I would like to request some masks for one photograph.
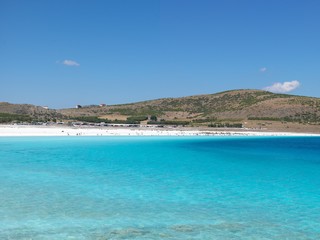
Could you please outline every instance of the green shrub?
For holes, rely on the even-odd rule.
[[[157,116],[153,115],[150,117],[151,122],[152,121],[157,121]]]

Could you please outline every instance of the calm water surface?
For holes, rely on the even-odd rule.
[[[320,239],[320,137],[45,137],[0,138],[0,239],[173,239]]]

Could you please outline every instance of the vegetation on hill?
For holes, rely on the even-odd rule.
[[[16,116],[15,120],[19,121],[19,119],[22,116],[30,118],[30,119],[31,120],[26,122],[35,121],[56,121],[56,119],[62,119],[66,117],[61,113],[57,112],[56,110],[50,109],[46,109],[42,107],[32,105],[28,104],[12,104],[5,102],[0,102],[0,113],[5,114],[12,114],[12,116]]]
[[[277,94],[260,90],[234,90],[214,94],[202,95],[178,98],[167,98],[134,103],[126,104],[103,106],[92,105],[77,109],[50,110],[30,105],[21,105],[5,103],[0,103],[0,112],[12,114],[25,115],[29,116],[34,119],[50,120],[55,119],[64,119],[89,122],[93,122],[137,123],[144,122],[150,124],[161,124],[199,126],[213,126],[218,127],[227,126],[241,126],[244,122],[257,121],[266,121],[287,122],[320,125],[320,99],[316,98],[283,94]]]
[[[80,116],[76,117],[71,117],[71,120],[75,120],[83,122],[96,123],[103,123],[101,122],[108,123],[113,123],[132,124],[140,124],[141,121],[144,121],[148,119],[148,117],[146,116],[141,116],[127,117],[127,119],[125,120],[120,120],[116,119],[114,120],[110,120],[105,118],[101,118],[97,116]]]
[[[159,120],[174,121],[187,121],[194,124],[210,123],[219,120],[228,119],[229,121],[262,120],[287,121],[318,124],[320,121],[320,98],[315,98],[307,97],[283,94],[277,94],[260,90],[234,90],[214,94],[185,97],[179,98],[168,98],[134,103],[109,106],[103,108],[99,107],[91,107],[83,109],[66,109],[61,111],[61,113],[77,116],[96,116],[112,114],[117,114],[129,117],[144,116],[156,116]]]
[[[19,122],[32,122],[33,120],[30,116],[26,115],[17,114],[1,113],[0,114],[0,123],[4,123]]]

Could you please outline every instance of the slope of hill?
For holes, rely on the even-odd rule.
[[[199,122],[212,121],[212,119],[219,120],[239,121],[244,120],[271,120],[288,121],[312,123],[320,123],[320,99],[316,98],[282,94],[275,94],[270,92],[258,90],[234,90],[214,94],[193,96],[178,98],[167,98],[134,103],[129,104],[115,105],[104,107],[94,106],[77,109],[66,109],[59,111],[65,115],[74,116],[96,116],[108,118],[108,116],[116,116],[120,117],[129,116],[146,116],[155,115],[158,119],[171,120],[181,120]]]
[[[0,112],[2,115],[2,117],[8,117],[14,119],[15,117],[19,118],[20,117],[25,118],[31,120],[38,120],[45,121],[63,117],[61,113],[59,113],[55,110],[46,109],[42,107],[36,106],[29,104],[13,104],[5,102],[0,102]]]
[[[236,127],[241,126],[253,128],[276,130],[310,132],[320,132],[320,98],[307,97],[283,94],[275,94],[270,92],[258,90],[233,90],[214,94],[201,95],[178,98],[166,98],[127,104],[104,106],[89,106],[76,109],[75,108],[56,110],[50,110],[35,106],[26,104],[20,104],[0,103],[0,122],[9,122],[13,119],[24,121],[55,121],[56,119],[66,121],[109,122],[121,122],[149,124],[164,124],[212,127]]]

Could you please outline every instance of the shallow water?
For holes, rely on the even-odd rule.
[[[0,239],[320,239],[320,137],[32,137],[12,138],[0,138]]]

